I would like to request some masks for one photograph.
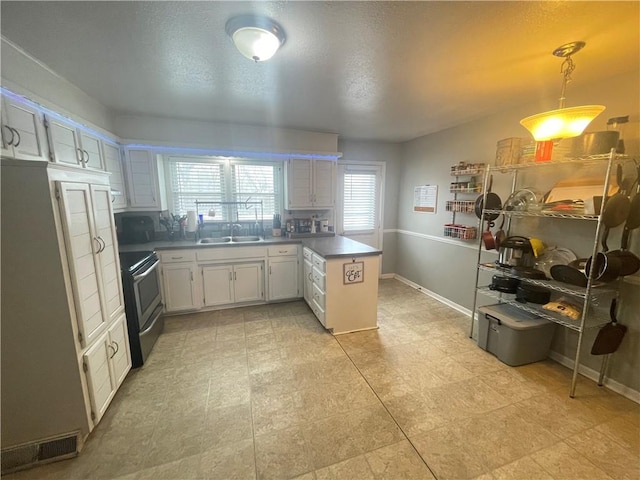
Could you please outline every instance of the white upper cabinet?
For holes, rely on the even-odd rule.
[[[119,146],[111,143],[103,142],[103,154],[106,170],[111,174],[109,178],[113,196],[112,200],[112,204],[114,211],[121,211],[127,207],[127,199],[123,168]]]
[[[303,209],[333,208],[335,204],[336,162],[331,160],[309,159],[292,158],[286,162],[285,171],[285,206],[286,210]]]
[[[1,108],[2,112],[1,119],[2,155],[23,160],[33,160],[48,161],[46,138],[42,114],[34,109],[3,96]]]
[[[125,165],[129,191],[128,192],[130,207],[134,209],[142,209],[165,210],[167,206],[166,194],[164,182],[164,172],[161,164],[151,150],[141,149],[125,149]]]
[[[49,146],[52,156],[52,160],[57,163],[76,166],[98,170],[104,170],[104,164],[100,140],[87,132],[59,119],[51,117],[45,117],[45,126],[46,124],[49,140]]]

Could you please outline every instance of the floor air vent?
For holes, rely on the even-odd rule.
[[[13,471],[20,470],[39,464],[72,457],[77,454],[77,434],[59,438],[2,450],[1,455],[1,471],[2,475]]]

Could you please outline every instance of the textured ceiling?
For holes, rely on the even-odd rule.
[[[550,54],[555,47],[573,40],[585,40],[588,46],[575,57],[574,84],[585,83],[638,69],[640,54],[640,2],[185,2],[1,2],[1,34],[118,114],[135,114],[284,127],[337,133],[344,137],[393,141],[407,140],[540,98],[558,96],[560,60]],[[223,30],[228,17],[246,13],[266,14],[281,24],[287,35],[286,45],[267,63],[253,64],[237,51]]]

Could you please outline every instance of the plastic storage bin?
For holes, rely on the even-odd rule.
[[[483,349],[493,354],[504,363],[511,366],[516,366],[540,361],[548,357],[549,352],[556,324],[507,304],[496,304],[478,308],[479,315],[478,346]]]

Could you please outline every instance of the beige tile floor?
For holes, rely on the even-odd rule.
[[[380,282],[378,330],[333,337],[325,332],[302,301],[171,317],[146,366],[131,372],[79,457],[8,476],[16,480],[45,478],[192,479],[428,479],[640,479],[640,406],[581,377],[575,399],[568,398],[570,371],[550,360],[512,369],[477,347],[468,337],[468,318],[393,279]]]

